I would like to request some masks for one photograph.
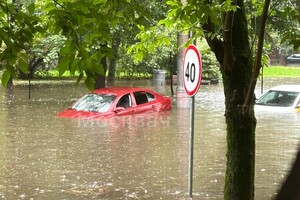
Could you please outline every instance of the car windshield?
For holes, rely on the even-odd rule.
[[[74,104],[71,108],[72,109],[79,111],[102,112],[107,112],[111,106],[113,102],[116,97],[115,95],[97,94],[88,94],[84,96]]]
[[[257,100],[256,104],[258,105],[273,106],[288,107],[292,106],[295,100],[299,93],[299,92],[278,91],[275,90],[271,90]]]

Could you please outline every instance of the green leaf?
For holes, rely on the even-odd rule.
[[[1,82],[2,80],[2,84],[5,88],[7,86],[9,79],[10,81],[11,75],[6,69],[2,75]]]
[[[181,7],[182,5],[180,2],[176,1],[172,0],[174,1],[167,1],[166,4],[171,6],[174,7]]]
[[[70,72],[73,76],[75,73],[78,69],[78,62],[80,61],[77,60],[75,60],[71,63],[70,68]]]
[[[88,76],[85,80],[84,82],[86,87],[91,91],[95,90],[94,89],[95,82],[94,78]]]
[[[35,10],[35,3],[31,3],[28,7],[28,10],[30,14],[34,14]]]
[[[82,57],[84,59],[88,59],[89,57],[89,50],[87,48],[81,47],[80,47],[79,51],[79,55],[78,56]]]
[[[57,67],[59,71],[59,76],[62,76],[69,68],[69,62],[68,58],[64,58],[66,59],[61,60],[61,62],[59,62]]]
[[[85,59],[84,66],[84,70],[89,74],[94,74],[93,64],[92,63],[91,58],[90,58],[86,60]]]
[[[93,67],[93,71],[96,72],[96,73],[104,76],[104,69],[102,64],[94,64]]]
[[[101,53],[105,54],[109,59],[114,59],[115,58],[113,49],[109,47],[105,46],[100,48],[101,52]]]
[[[18,61],[18,66],[21,71],[25,74],[28,74],[28,64],[24,59],[20,58]]]
[[[77,87],[78,86],[84,75],[82,72],[81,72],[78,77],[76,83]]]
[[[10,56],[9,54],[10,58],[9,56],[8,61],[9,65],[13,66],[16,62],[17,61],[17,57],[12,53]]]
[[[290,34],[288,33],[286,34],[284,34],[281,40],[281,44],[282,44],[287,41],[288,41],[288,40],[290,36]]]
[[[70,46],[71,48],[71,43],[72,43],[69,39],[65,44],[60,50],[60,54],[63,56],[68,54],[71,50]]]
[[[7,33],[8,32],[2,29],[0,29],[0,35],[2,36],[0,36],[4,41],[6,44],[7,45],[9,45],[7,44],[11,42],[10,39],[9,34]]]
[[[293,48],[295,51],[299,49],[300,45],[300,40],[298,39],[299,40],[296,39],[294,40],[293,40],[289,43],[293,45]]]

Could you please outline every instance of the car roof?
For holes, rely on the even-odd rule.
[[[291,84],[289,85],[279,85],[271,88],[270,90],[278,90],[283,91],[296,92],[300,92],[300,85]]]
[[[138,91],[145,91],[150,92],[148,91],[154,92],[151,90],[146,88],[138,87],[105,87],[107,88],[102,88],[94,90],[94,93],[99,94],[109,94],[120,95],[133,92]]]

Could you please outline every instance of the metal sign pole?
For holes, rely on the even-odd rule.
[[[192,198],[193,196],[193,168],[194,150],[194,114],[195,100],[195,96],[192,96],[191,99],[190,117],[190,129],[189,146],[189,183],[188,187],[189,191],[189,197]]]

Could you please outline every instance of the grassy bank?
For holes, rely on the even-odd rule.
[[[264,67],[263,70],[263,76],[266,77],[300,77],[300,65],[299,67],[289,66],[270,66],[268,67]]]
[[[277,78],[284,77],[292,77],[296,78],[299,77],[300,79],[300,66],[296,67],[297,66],[288,66],[290,67],[284,66],[271,66],[267,67],[263,67],[263,76],[266,77],[275,77],[273,78],[279,77]],[[37,79],[77,79],[75,78],[79,75],[78,73],[73,76],[71,75],[69,71],[65,72],[62,77],[60,77],[58,71],[55,69],[47,72],[41,72],[36,74]],[[134,73],[130,74],[123,73],[120,73],[116,74],[117,79],[147,79],[151,78],[151,75],[149,74]]]
[[[54,70],[44,71],[40,71],[35,73],[35,77],[38,79],[76,79],[79,75],[79,73],[77,72],[73,75],[68,71],[67,71],[61,76],[59,76],[59,73],[57,69],[52,69]],[[134,80],[139,79],[148,79],[152,78],[152,74],[146,73],[131,73],[119,72],[121,73],[116,73],[116,78],[119,79],[130,79]],[[107,77],[108,73],[108,71],[106,75]]]

